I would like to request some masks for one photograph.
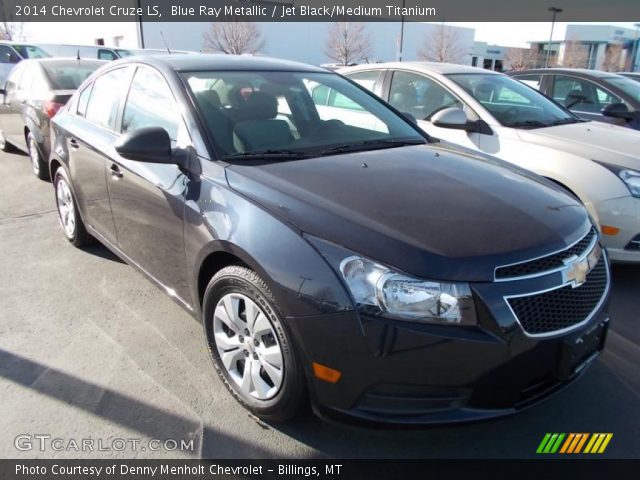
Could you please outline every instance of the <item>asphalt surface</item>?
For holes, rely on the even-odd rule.
[[[66,241],[57,222],[52,185],[35,178],[25,155],[0,153],[0,426],[0,457],[11,458],[177,457],[182,458],[372,458],[533,457],[544,432],[610,432],[615,435],[603,456],[640,458],[640,294],[640,267],[616,266],[613,271],[612,324],[606,350],[582,378],[552,398],[531,409],[508,418],[472,424],[404,430],[371,429],[326,423],[310,413],[286,425],[259,423],[231,398],[213,372],[200,325],[133,269],[99,245],[80,251]],[[40,434],[62,439],[55,452],[46,438],[43,452],[37,439],[24,451],[15,447],[16,436]],[[94,439],[95,451],[76,451],[74,441],[81,445],[82,439]],[[176,451],[172,440],[193,442],[193,450]],[[164,447],[152,452],[148,439],[170,440]],[[111,451],[97,451],[98,440],[103,447]]]

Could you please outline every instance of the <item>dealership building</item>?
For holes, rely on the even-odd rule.
[[[640,70],[640,61],[639,34],[638,30],[608,25],[568,25],[564,40],[554,41],[543,40],[530,42],[531,47],[539,53],[540,64],[544,65],[548,52],[549,60],[548,65],[566,65],[569,61],[569,56],[577,57],[574,67],[579,67],[600,70],[608,70],[617,71],[621,70],[636,71]]]
[[[204,35],[211,26],[208,22],[187,23],[183,22],[111,22],[78,24],[72,29],[57,29],[45,39],[36,31],[30,32],[30,40],[38,42],[103,45],[125,48],[170,48],[178,50],[205,51]],[[593,69],[640,70],[640,50],[637,30],[607,25],[568,25],[564,39],[550,42],[543,40],[530,42],[531,48],[538,51],[538,66],[544,65],[549,51],[549,65],[562,64],[579,49],[579,59],[585,65],[574,65]],[[330,22],[291,22],[286,24],[265,22],[258,25],[266,42],[262,54],[314,64],[321,64],[331,62],[323,50],[329,33]],[[489,44],[475,40],[475,29],[448,25],[446,27],[462,51],[458,63],[501,71],[509,68],[505,56],[510,47]],[[398,60],[401,24],[397,22],[371,22],[366,24],[371,44],[371,55],[361,61],[372,63]],[[421,59],[419,53],[439,24],[406,22],[404,26],[402,59],[408,61]],[[620,64],[614,69],[611,64]]]

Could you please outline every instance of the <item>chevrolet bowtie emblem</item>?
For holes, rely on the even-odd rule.
[[[563,279],[563,284],[571,284],[573,288],[579,287],[585,283],[588,275],[598,262],[602,254],[601,247],[596,243],[590,251],[581,257],[574,255],[564,260],[565,267],[562,271]]]

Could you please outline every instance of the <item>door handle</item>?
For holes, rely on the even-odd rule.
[[[77,150],[80,146],[79,144],[75,138],[71,138],[69,141],[69,144],[72,149]]]
[[[123,173],[120,169],[118,165],[114,163],[112,163],[110,168],[111,174],[114,179],[118,179],[123,177]]]

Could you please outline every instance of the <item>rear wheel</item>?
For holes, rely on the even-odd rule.
[[[78,210],[77,205],[70,187],[69,182],[63,169],[59,168],[56,172],[54,183],[55,188],[56,200],[60,224],[67,239],[75,246],[80,247],[91,243],[92,238],[87,232]]]
[[[230,266],[219,271],[211,280],[205,292],[203,310],[205,330],[214,367],[225,385],[238,402],[257,416],[266,420],[283,421],[292,418],[299,410],[305,399],[304,376],[273,296],[264,281],[253,271],[241,266]]]
[[[28,151],[31,162],[32,168],[35,175],[42,180],[49,180],[49,176],[46,165],[41,155],[35,138],[30,131],[27,136],[27,143]]]

